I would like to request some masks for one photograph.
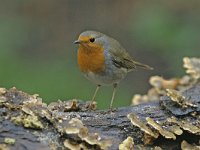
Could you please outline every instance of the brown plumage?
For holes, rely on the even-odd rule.
[[[97,88],[94,95],[92,99],[92,101],[94,101],[96,94],[98,90],[101,85],[108,85],[112,84],[114,88],[110,106],[111,109],[114,98],[117,85],[127,74],[129,72],[137,68],[141,68],[149,70],[152,70],[153,68],[149,66],[136,61],[130,56],[126,50],[122,47],[118,41],[102,33],[94,31],[86,31],[82,33],[81,33],[77,41],[73,42],[76,44],[79,44],[78,53],[78,62],[80,69],[88,79],[97,84]]]

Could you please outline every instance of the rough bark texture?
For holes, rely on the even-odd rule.
[[[196,83],[190,88],[184,91],[182,95],[186,96],[192,100],[192,102],[196,104],[195,107],[181,108],[167,96],[162,97],[161,100],[138,105],[119,108],[112,112],[100,110],[92,111],[88,110],[88,104],[80,101],[74,101],[76,100],[62,102],[60,101],[47,105],[41,101],[42,100],[35,95],[29,95],[14,88],[8,90],[1,88],[0,93],[0,149],[17,149],[21,150],[58,149],[67,149],[69,142],[74,149],[94,149],[107,149],[114,150],[118,149],[120,143],[121,143],[130,135],[134,140],[134,148],[138,149],[142,147],[148,149],[158,146],[163,149],[180,149],[181,141],[185,140],[190,143],[194,143],[198,144],[200,137],[200,133],[198,132],[192,133],[183,129],[183,134],[176,136],[176,140],[171,139],[167,139],[160,135],[157,139],[153,140],[152,145],[144,145],[143,141],[144,133],[141,129],[133,125],[127,117],[127,115],[131,113],[136,115],[146,125],[146,118],[149,117],[155,121],[166,122],[166,120],[172,116],[176,117],[180,122],[187,120],[199,130],[200,126],[199,114],[200,108],[200,83]],[[72,121],[71,118],[76,118],[77,120]],[[194,112],[194,116],[190,114]],[[15,143],[11,141],[15,139]],[[4,139],[11,139],[10,141]]]
[[[143,96],[139,95],[135,96],[133,103],[136,104],[146,101],[153,101],[147,103],[131,106],[119,108],[112,112],[105,110],[90,110],[95,108],[95,104],[90,105],[89,102],[83,102],[78,100],[62,101],[55,102],[48,105],[42,102],[38,95],[30,95],[18,90],[14,88],[7,90],[4,88],[0,88],[0,150],[25,150],[72,149],[76,150],[95,149],[125,150],[136,149],[153,149],[157,150],[164,149],[171,149],[196,150],[200,149],[200,119],[200,62],[200,58],[186,58],[183,59],[186,71],[189,75],[182,78],[175,78],[168,80],[158,76],[150,77],[150,84],[154,87],[148,91],[148,94]]]

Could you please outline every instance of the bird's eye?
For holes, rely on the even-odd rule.
[[[90,42],[92,42],[92,44],[95,40],[95,38],[90,38]]]

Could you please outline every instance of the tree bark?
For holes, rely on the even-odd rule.
[[[199,117],[200,105],[200,99],[199,95],[200,91],[200,83],[196,83],[190,88],[184,91],[182,95],[190,99],[195,106],[196,107],[191,107],[183,108],[173,101],[167,96],[162,97],[159,101],[156,101],[138,105],[119,108],[111,112],[107,110],[88,110],[88,102],[77,101],[75,100],[60,102],[62,101],[55,102],[48,105],[42,102],[40,98],[35,95],[29,95],[14,88],[8,90],[1,88],[0,93],[0,149],[17,149],[21,150],[50,149],[108,149],[113,150],[118,149],[120,143],[121,143],[129,136],[133,138],[134,143],[133,147],[137,149],[141,148],[148,149],[158,146],[163,149],[180,149],[182,140],[185,140],[190,143],[194,143],[198,144],[200,137],[200,121]],[[137,127],[131,123],[130,118],[127,117],[128,114],[133,114],[137,116],[141,123],[145,124],[152,132],[160,133],[154,129],[154,127],[149,125],[146,118],[149,117],[155,121],[159,121],[162,128],[166,125],[166,130],[172,126],[166,120],[174,115],[179,123],[174,123],[175,124],[180,127],[183,132],[181,135],[176,135],[176,139],[171,139],[161,135],[161,133],[157,138],[150,136],[149,138],[151,142],[144,145],[145,136],[148,135],[142,131],[142,127]],[[180,123],[185,122],[196,127],[194,132],[190,129],[185,128]]]

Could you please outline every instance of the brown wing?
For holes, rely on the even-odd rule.
[[[137,67],[149,70],[153,70],[153,68],[145,64],[143,64],[139,62],[137,62],[129,58],[123,57],[121,57],[113,56],[112,59],[113,62],[116,67],[121,68],[125,68],[129,71],[130,71],[137,68]]]
[[[149,70],[152,70],[153,68],[145,64],[143,64],[139,62],[134,61],[132,58],[120,44],[116,41],[114,41],[115,43],[115,47],[111,46],[113,47],[109,49],[110,54],[112,58],[113,63],[116,67],[121,68],[125,68],[129,71],[130,71],[137,68],[137,67]]]
[[[112,58],[113,63],[116,67],[121,68],[126,68],[127,70],[131,70],[136,68],[136,66],[130,59],[118,57],[119,56],[114,55]]]

